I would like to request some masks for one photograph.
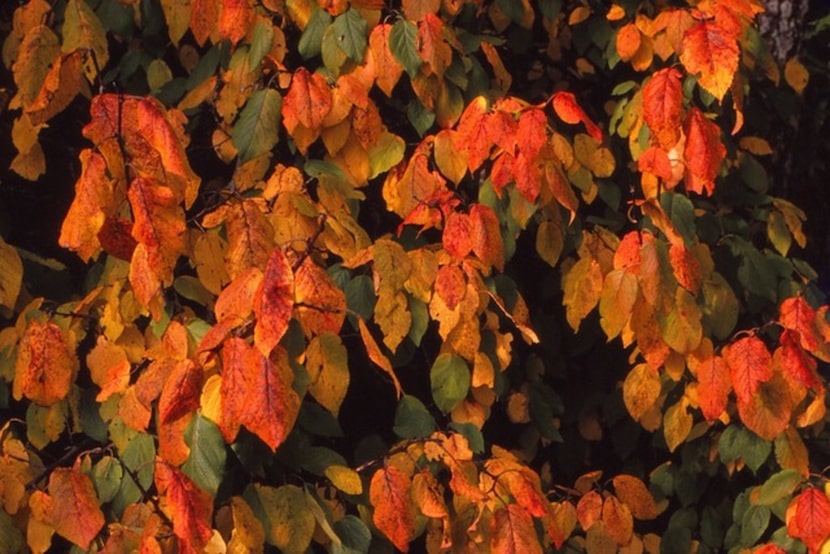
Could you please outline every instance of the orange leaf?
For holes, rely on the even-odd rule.
[[[400,383],[388,358],[382,352],[379,346],[370,332],[363,318],[359,318],[358,321],[360,334],[367,351],[367,355],[372,362],[386,372],[392,380],[396,391],[397,398],[401,397],[403,393]]]
[[[418,53],[422,60],[427,64],[429,69],[425,67],[423,71],[431,72],[441,78],[452,61],[452,51],[449,44],[443,39],[443,20],[434,14],[428,12],[418,24],[418,37],[416,43],[418,47]]]
[[[393,91],[403,72],[403,68],[392,53],[389,47],[389,34],[393,26],[388,23],[381,23],[374,27],[371,32],[369,38],[369,49],[374,60],[376,71],[376,85],[390,98]],[[407,11],[405,5],[403,10]]]
[[[813,487],[809,487],[793,500],[795,507],[795,512],[790,518],[790,510],[787,510],[787,531],[790,536],[802,540],[811,554],[818,552],[821,546],[830,536],[830,501],[823,492]]]
[[[184,360],[178,362],[164,384],[159,401],[159,421],[163,425],[178,419],[187,414],[195,411],[199,406],[202,387],[204,380],[204,371],[191,360]]]
[[[472,224],[470,215],[454,211],[447,217],[442,236],[442,243],[444,248],[447,252],[456,262],[460,262],[465,259],[472,249]]]
[[[670,261],[674,275],[680,285],[694,295],[699,291],[701,283],[701,270],[699,260],[681,243],[676,243],[671,245],[669,252],[670,256]]]
[[[580,525],[584,531],[588,531],[593,525],[597,521],[601,519],[601,514],[603,501],[602,497],[597,491],[591,490],[581,497],[576,507],[577,517]]]
[[[729,367],[732,384],[739,400],[747,402],[758,389],[760,384],[770,380],[773,376],[772,367],[772,358],[764,342],[756,336],[749,336],[740,339],[724,348],[723,357]]]
[[[173,522],[173,532],[178,539],[179,553],[184,554],[197,553],[202,551],[212,535],[211,520],[213,509],[213,500],[209,494],[201,489],[182,472],[178,469],[158,460],[155,466],[155,482],[160,498],[160,503],[162,510]]]
[[[304,331],[307,336],[318,335],[328,331],[337,334],[340,330],[346,317],[346,301],[344,292],[339,288],[325,270],[308,257],[303,262],[297,270],[294,279],[295,297],[297,317]]]
[[[101,245],[98,238],[98,234],[104,224],[106,217],[113,209],[113,184],[107,173],[106,161],[100,154],[90,149],[85,149],[80,153],[81,173],[75,185],[75,197],[62,224],[59,240],[60,246],[74,250],[83,261],[87,262],[100,251]]]
[[[263,280],[255,299],[254,310],[257,319],[254,331],[254,343],[264,355],[268,356],[287,331],[294,303],[294,276],[290,265],[281,248],[275,248],[272,252],[266,265]]]
[[[472,249],[475,255],[486,265],[494,267],[503,272],[505,262],[504,255],[504,247],[499,220],[492,208],[478,203],[471,205],[470,212]]]
[[[127,261],[131,260],[136,247],[137,243],[132,235],[133,221],[125,218],[107,217],[104,222],[97,235],[97,239],[100,243],[100,247],[108,254],[120,259]]]
[[[253,8],[249,0],[220,0],[220,4],[222,8],[220,17],[218,21],[218,37],[230,39],[231,44],[235,44],[242,39],[253,25],[255,13]]]
[[[476,171],[488,157],[492,144],[489,134],[488,123],[489,116],[487,98],[480,96],[469,103],[462,114],[457,127],[456,144],[465,145],[467,152],[467,166],[470,172]]]
[[[173,270],[180,254],[184,253],[185,249],[184,235],[186,230],[184,212],[179,205],[172,190],[159,182],[138,177],[132,181],[127,195],[129,199],[135,221],[132,231],[132,235],[138,243],[144,247],[147,257],[147,262],[156,279],[168,286],[172,282]]]
[[[585,112],[577,102],[574,93],[561,91],[554,94],[552,101],[553,108],[558,117],[566,123],[571,124],[583,123],[589,135],[598,142],[602,142],[603,138],[601,129],[589,118]]]
[[[420,21],[425,15],[437,13],[441,6],[441,0],[403,0],[401,6],[408,20],[416,22]]]
[[[43,323],[37,320],[32,320],[28,324],[22,336],[18,347],[13,388],[13,397],[18,400],[25,396],[37,404],[48,406],[56,403],[65,398],[68,394],[78,366],[76,355],[60,328],[52,322]]]
[[[699,74],[698,81],[700,86],[719,100],[722,100],[732,83],[734,76],[737,71],[740,53],[735,36],[713,21],[700,21],[685,32],[682,41],[682,51],[679,58],[689,74]]]
[[[518,122],[518,126],[515,130],[515,139],[518,145],[520,152],[530,159],[535,158],[547,140],[547,116],[543,110],[537,108],[533,108],[523,112],[519,118]],[[493,117],[493,122],[497,119]]]
[[[215,29],[219,20],[221,4],[218,0],[191,0],[191,7],[190,28],[199,46],[203,46]]]
[[[214,312],[218,322],[229,320],[236,325],[242,323],[252,313],[257,291],[260,289],[263,277],[262,271],[255,267],[251,267],[236,277],[221,291],[214,305]]]
[[[790,330],[785,329],[780,335],[779,340],[780,345],[773,354],[773,365],[781,369],[785,376],[806,387],[818,390],[822,387],[821,379],[816,371],[817,361],[805,351],[798,341],[798,333]]]
[[[816,312],[802,296],[796,296],[787,299],[782,302],[779,309],[779,324],[786,329],[791,330],[797,333],[799,342],[804,349],[814,353],[818,349],[821,340],[816,325]]]
[[[466,280],[462,271],[457,265],[444,265],[438,271],[434,283],[434,292],[444,303],[449,310],[454,310],[464,296],[466,289]]]
[[[410,478],[395,466],[390,465],[376,471],[371,480],[369,491],[369,499],[374,508],[372,519],[375,525],[392,543],[399,551],[408,552],[409,548],[409,542],[413,539],[415,531],[415,513],[414,506],[410,498]]]
[[[712,195],[715,185],[714,181],[726,154],[726,149],[720,139],[720,128],[706,117],[698,108],[692,108],[687,117],[684,127],[686,138],[684,153],[686,168],[685,182],[687,190],[701,194]]]
[[[308,129],[316,130],[320,128],[326,116],[332,108],[332,99],[331,90],[325,78],[320,73],[311,73],[305,68],[301,66],[293,75],[290,88],[282,103],[282,114],[284,124],[289,133],[293,134],[298,122]]]
[[[619,29],[616,38],[616,48],[621,60],[626,62],[632,59],[639,49],[642,41],[641,32],[634,23],[628,23]]]
[[[224,222],[228,240],[228,246],[225,254],[227,271],[230,278],[234,279],[247,269],[253,267],[261,269],[265,267],[274,247],[274,231],[259,204],[254,199],[245,199],[242,201],[231,204]]]
[[[601,518],[606,531],[614,540],[619,545],[626,545],[631,541],[633,534],[633,518],[630,509],[613,495],[609,495],[604,501],[602,509],[602,514]]]
[[[649,173],[668,182],[672,177],[672,164],[666,151],[659,147],[652,146],[642,153],[640,157],[637,161],[639,171],[645,173]]]
[[[698,381],[698,400],[700,408],[706,420],[711,422],[719,418],[727,406],[729,393],[732,387],[730,378],[729,367],[720,356],[715,356],[710,352],[706,358],[699,360],[693,355],[688,357],[688,362]]]
[[[274,451],[283,443],[293,426],[299,411],[300,399],[292,387],[293,372],[288,364],[287,353],[281,348],[274,349],[271,358],[266,358],[259,350],[250,346],[241,338],[233,337],[225,341],[222,353],[222,380],[220,390],[222,402],[222,417],[219,426],[227,442],[235,441],[239,425],[244,425],[248,430],[257,435]]]
[[[411,495],[420,512],[426,516],[432,518],[439,518],[448,517],[449,513],[443,495],[443,489],[433,474],[428,469],[424,469],[415,475],[412,481]]]
[[[51,501],[48,516],[49,522],[55,529],[58,534],[85,550],[89,548],[91,542],[103,528],[105,521],[92,481],[87,476],[75,469],[63,468],[56,468],[50,475],[48,488]]]
[[[103,402],[113,394],[123,392],[129,384],[131,366],[124,348],[107,340],[104,335],[99,335],[96,345],[87,355],[86,360],[92,381],[102,389],[96,397],[96,401]]]
[[[681,124],[683,113],[683,96],[681,79],[682,75],[676,68],[666,68],[658,71],[652,76],[643,88],[643,118],[657,140],[659,145],[665,150],[669,150],[679,141]]]
[[[614,477],[612,480],[617,497],[628,507],[634,517],[640,520],[648,520],[655,519],[659,513],[654,499],[643,482],[643,481],[631,475],[621,474]]]
[[[494,554],[541,554],[542,550],[534,526],[533,519],[525,509],[516,504],[509,504],[507,507],[496,511],[490,524],[491,539],[490,552]]]

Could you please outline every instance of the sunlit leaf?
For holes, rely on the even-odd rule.
[[[369,498],[374,508],[372,519],[375,525],[392,543],[395,547],[404,552],[409,552],[409,543],[415,534],[415,515],[414,506],[410,497],[410,478],[395,466],[391,465],[377,470],[372,477],[369,489]]]
[[[183,473],[178,469],[160,461],[155,464],[155,483],[160,495],[161,508],[173,523],[173,531],[177,538],[180,552],[199,552],[206,545],[212,534],[210,522],[213,510],[213,501],[209,494],[199,488]]]

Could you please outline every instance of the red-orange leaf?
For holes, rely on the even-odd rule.
[[[403,68],[392,53],[389,47],[389,34],[393,26],[388,23],[383,23],[375,26],[372,30],[369,37],[369,49],[374,60],[376,75],[376,84],[388,97],[392,97],[392,92],[401,76],[403,72]]]
[[[222,11],[218,23],[218,34],[219,38],[228,38],[233,45],[240,41],[253,25],[255,13],[250,0],[221,0]]]
[[[193,412],[199,407],[200,397],[204,376],[203,370],[190,359],[178,362],[164,384],[159,401],[159,417],[161,424],[167,424],[189,413]]]
[[[392,543],[399,551],[408,552],[410,542],[414,536],[415,516],[414,505],[409,495],[410,483],[410,478],[394,465],[377,470],[370,481],[369,496],[370,502],[374,506],[373,521],[375,525]]]
[[[263,269],[266,265],[274,247],[274,232],[259,203],[252,199],[247,199],[230,205],[225,222],[225,228],[228,239],[228,244],[225,256],[227,271],[230,278],[234,279],[244,271],[252,267]]]
[[[541,554],[542,550],[536,533],[531,515],[523,508],[516,504],[509,504],[507,507],[496,511],[491,522],[491,537],[490,552],[494,554]]]
[[[304,331],[307,336],[318,335],[328,331],[337,334],[342,327],[346,314],[346,301],[344,292],[339,288],[325,270],[309,257],[302,262],[295,275],[294,282],[297,317]]]
[[[578,522],[584,531],[588,531],[593,525],[597,521],[601,519],[601,515],[603,500],[602,496],[596,491],[592,490],[582,496],[577,504],[576,510]]]
[[[442,236],[442,243],[446,251],[455,261],[460,262],[472,251],[472,224],[470,215],[454,211],[447,217]]]
[[[222,380],[220,390],[222,402],[222,417],[219,426],[227,442],[235,441],[239,425],[244,425],[248,430],[257,435],[273,450],[283,443],[293,426],[299,410],[300,398],[292,388],[293,372],[288,364],[287,353],[281,348],[275,349],[270,358],[266,358],[259,350],[250,346],[241,338],[233,337],[225,341],[222,353]]]
[[[699,74],[698,81],[701,87],[721,101],[730,87],[738,67],[740,52],[735,36],[720,26],[714,21],[701,21],[686,31],[682,41],[682,51],[679,58],[689,74]]]
[[[758,389],[761,383],[768,381],[772,378],[772,358],[764,342],[756,336],[748,336],[740,339],[724,348],[723,356],[729,367],[732,384],[739,400],[748,401]]]
[[[737,405],[739,416],[746,427],[765,440],[772,441],[789,427],[794,406],[804,397],[804,389],[786,380],[780,372],[776,372],[770,380],[759,385],[756,392],[747,399],[738,398]]]
[[[701,270],[699,260],[681,243],[671,244],[669,253],[672,269],[678,284],[696,296],[701,284]]]
[[[720,128],[710,120],[697,108],[692,108],[687,117],[684,128],[686,139],[684,154],[686,166],[685,183],[687,190],[701,194],[712,195],[715,185],[714,181],[726,154],[726,149],[720,139]]]
[[[293,75],[290,88],[283,101],[282,108],[283,122],[289,133],[293,133],[298,123],[309,129],[319,129],[332,107],[332,97],[331,90],[325,78],[320,73],[311,73],[305,68],[301,66]]]
[[[428,66],[430,70],[440,78],[448,67],[452,61],[452,51],[449,44],[443,39],[443,31],[444,25],[442,19],[432,13],[427,13],[420,22],[418,28],[418,53],[421,58]]]
[[[655,519],[658,514],[657,506],[653,497],[643,482],[643,481],[631,475],[621,474],[614,477],[612,480],[617,497],[628,507],[634,517],[640,520],[648,520]]]
[[[222,4],[217,0],[191,0],[190,21],[190,28],[199,46],[203,46],[217,25],[219,17],[219,10]]]
[[[535,158],[545,143],[547,138],[547,116],[543,110],[537,108],[533,108],[523,112],[519,118],[518,122],[518,126],[515,132],[515,139],[518,145],[520,152],[529,159]],[[498,118],[493,117],[494,121]]]
[[[679,140],[681,124],[683,113],[683,96],[681,80],[682,74],[675,68],[665,68],[656,72],[643,88],[643,118],[662,148],[669,151]]]
[[[597,141],[601,142],[603,138],[602,131],[588,116],[582,108],[577,102],[574,93],[561,91],[554,94],[552,101],[553,108],[559,118],[566,123],[571,124],[583,123],[589,135]]]
[[[787,299],[782,302],[780,308],[779,322],[783,328],[797,332],[800,344],[805,349],[812,352],[816,351],[819,347],[819,334],[816,327],[816,312],[802,296],[796,296]]]
[[[669,158],[668,153],[663,148],[652,146],[647,149],[640,157],[637,161],[639,171],[645,173],[649,173],[666,181],[670,180],[672,176],[672,163]]]
[[[625,25],[618,30],[616,41],[616,48],[621,60],[626,62],[632,59],[640,48],[642,41],[641,32],[633,22]]]
[[[75,197],[62,224],[59,240],[61,246],[75,251],[82,260],[86,262],[100,251],[101,245],[98,238],[98,234],[104,224],[107,215],[112,211],[113,195],[113,184],[107,173],[106,161],[100,154],[90,149],[85,149],[80,153],[81,173],[75,185]]]
[[[476,171],[488,157],[492,144],[488,129],[488,103],[485,97],[480,96],[471,101],[462,114],[457,129],[456,144],[464,145],[467,151],[467,165],[470,172]]]
[[[178,539],[179,554],[201,553],[212,535],[211,522],[213,507],[213,500],[209,494],[201,489],[182,472],[178,469],[160,461],[155,464],[155,482],[160,498],[161,508],[173,524],[173,531]]]
[[[85,475],[75,469],[63,468],[57,468],[50,474],[48,488],[51,500],[48,517],[49,522],[55,529],[58,534],[85,550],[89,548],[91,542],[103,528],[105,521],[92,481]]]
[[[830,501],[824,493],[816,488],[810,487],[803,492],[794,500],[795,506],[794,514],[790,518],[790,510],[787,511],[787,532],[792,537],[801,539],[808,548],[811,554],[818,552],[821,546],[830,536]]]
[[[366,348],[369,359],[388,374],[392,380],[396,391],[397,398],[401,397],[403,393],[401,385],[388,358],[383,353],[372,335],[363,319],[359,318],[358,322],[360,335]]]
[[[806,387],[820,389],[821,381],[816,371],[817,363],[816,359],[809,355],[798,341],[799,336],[797,332],[785,329],[779,337],[779,345],[773,356],[773,364],[781,369],[785,376]]]
[[[505,262],[504,255],[504,245],[501,233],[499,219],[491,208],[482,204],[476,203],[471,206],[470,212],[472,247],[473,253],[486,265],[494,267],[503,272]]]
[[[13,397],[19,401],[24,396],[36,403],[45,406],[53,405],[66,397],[69,392],[78,364],[74,350],[67,341],[62,330],[52,322],[43,323],[37,320],[32,320],[28,324],[18,346],[13,389]]]
[[[720,356],[712,355],[702,360],[692,362],[693,356],[689,359],[698,380],[698,401],[702,412],[706,420],[711,422],[718,418],[726,408],[728,401],[728,396],[732,386],[729,371],[729,367]]]
[[[272,252],[266,265],[263,281],[260,290],[255,299],[254,310],[257,320],[254,330],[254,341],[257,347],[266,357],[271,351],[279,342],[287,330],[291,318],[294,301],[294,277],[292,269],[281,248],[275,248]]]

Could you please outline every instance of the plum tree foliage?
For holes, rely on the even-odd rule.
[[[764,94],[799,102],[810,75],[798,58],[776,66],[753,25],[762,8],[755,0],[701,0],[688,5],[658,1],[463,0],[29,0],[14,8],[1,58],[11,77],[4,117],[16,152],[9,169],[35,181],[53,164],[44,136],[66,126],[59,139],[73,149],[74,198],[62,218],[57,243],[78,257],[87,275],[59,302],[33,283],[32,266],[58,267],[0,239],[0,406],[8,416],[0,430],[0,542],[11,552],[71,549],[76,552],[376,552],[393,551],[528,553],[560,550],[598,552],[820,552],[830,539],[828,476],[811,444],[826,439],[825,378],[819,368],[830,359],[830,325],[815,271],[798,255],[806,245],[803,210],[776,192],[765,169],[775,144],[753,117]]]

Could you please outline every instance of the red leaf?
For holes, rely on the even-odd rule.
[[[701,194],[712,195],[715,185],[714,181],[726,154],[726,149],[720,139],[720,128],[706,117],[698,108],[692,108],[687,117],[684,129],[686,136],[686,142],[684,152],[686,167],[685,181],[687,190]]]
[[[217,0],[191,0],[191,10],[190,27],[195,39],[199,46],[203,46],[217,25],[219,18],[219,9],[221,5]]]
[[[830,501],[823,492],[815,488],[810,487],[804,491],[794,500],[795,506],[795,512],[791,518],[788,510],[787,532],[791,537],[801,539],[808,548],[811,554],[818,552],[821,546],[830,536]]]
[[[273,353],[274,360],[265,357],[258,349],[251,347],[242,339],[233,336],[224,343],[222,354],[222,380],[220,390],[222,402],[222,418],[218,425],[228,443],[235,441],[239,425],[244,425],[248,430],[257,435],[273,450],[283,443],[293,426],[299,410],[300,398],[292,388],[293,372],[288,364],[287,355],[283,349],[277,348]]]
[[[640,253],[642,242],[641,233],[638,231],[631,231],[622,237],[614,255],[613,265],[614,269],[626,269],[635,274],[639,274],[641,260]]]
[[[173,531],[178,539],[179,554],[200,553],[212,536],[211,520],[213,509],[213,500],[209,494],[198,487],[184,473],[164,462],[158,461],[155,465],[155,482],[160,498],[161,508],[173,523]]]
[[[516,133],[516,139],[520,152],[525,155],[528,159],[532,159],[536,157],[547,139],[547,117],[544,111],[537,108],[533,108],[522,113],[519,119]]]
[[[701,270],[699,261],[684,245],[677,243],[670,246],[670,261],[674,275],[681,286],[696,296],[701,284]]]
[[[740,51],[734,34],[723,28],[713,21],[701,21],[686,31],[682,41],[682,51],[679,58],[689,74],[699,74],[698,81],[701,87],[721,101],[731,85],[738,66]]]
[[[448,67],[452,61],[452,51],[449,44],[443,39],[443,29],[444,25],[442,19],[432,13],[427,13],[419,23],[417,45],[418,43],[418,53],[422,60],[428,65],[430,70],[440,78]]]
[[[161,424],[167,424],[187,414],[195,411],[199,406],[202,387],[204,379],[204,371],[191,360],[183,360],[178,362],[164,384],[159,401],[159,417]]]
[[[492,144],[489,134],[488,126],[488,103],[485,97],[479,96],[470,103],[461,115],[457,129],[457,144],[462,144],[466,146],[468,157],[468,168],[471,173],[479,168],[484,161],[488,158]]]
[[[701,411],[708,423],[718,419],[727,406],[729,393],[732,388],[728,366],[721,357],[713,355],[705,359],[694,363],[698,384],[698,399]]]
[[[796,296],[787,299],[782,302],[780,308],[779,322],[782,327],[797,332],[800,344],[805,349],[811,352],[816,351],[819,347],[820,341],[818,332],[815,324],[816,318],[816,312],[802,296]]]
[[[434,291],[437,296],[443,300],[449,310],[454,310],[463,297],[466,291],[466,281],[463,273],[457,265],[445,265],[439,269],[435,279],[434,287]]]
[[[249,29],[253,27],[255,12],[249,0],[221,0],[222,11],[218,23],[218,34],[219,38],[228,38],[233,45],[239,42],[247,33]]]
[[[62,468],[57,468],[50,474],[48,487],[50,499],[49,522],[55,529],[57,533],[81,548],[85,550],[89,548],[91,542],[103,528],[105,521],[92,481],[85,475],[74,469]]]
[[[332,99],[331,90],[325,78],[320,73],[310,73],[305,67],[300,67],[293,75],[290,88],[283,101],[282,108],[283,122],[289,133],[293,133],[298,122],[308,129],[319,129],[332,107]]]
[[[375,472],[371,479],[369,491],[369,499],[374,507],[373,520],[375,525],[392,543],[399,551],[408,552],[409,548],[409,542],[413,539],[415,531],[415,510],[409,494],[410,486],[410,478],[395,466],[390,465]]]
[[[127,219],[121,218],[108,217],[99,231],[97,237],[101,247],[106,253],[126,261],[130,260],[137,245],[138,244],[131,234],[133,226],[133,222]]]
[[[325,270],[308,257],[303,262],[297,270],[294,281],[297,318],[307,336],[318,335],[326,332],[339,333],[346,316],[346,300],[344,292],[339,288]]]
[[[290,265],[281,248],[275,248],[272,252],[266,265],[263,281],[254,302],[254,312],[257,319],[254,331],[254,343],[265,356],[269,355],[272,349],[276,346],[287,331],[294,303],[294,276]]]
[[[460,262],[472,251],[472,224],[470,216],[466,214],[454,211],[447,217],[442,236],[442,243],[446,251],[455,261]]]
[[[749,336],[740,339],[724,348],[723,357],[729,366],[731,379],[733,387],[739,400],[748,401],[759,388],[761,384],[771,379],[773,374],[772,369],[772,358],[763,341],[756,336]]]
[[[645,173],[650,173],[666,181],[670,180],[672,176],[672,169],[670,160],[667,152],[660,147],[652,146],[642,153],[638,161],[638,171]]]
[[[74,351],[67,342],[63,332],[57,325],[51,322],[43,323],[37,320],[32,320],[28,324],[19,343],[15,368],[15,377],[13,387],[13,397],[18,400],[25,397],[42,406],[48,406],[58,402],[67,396],[78,367],[78,362]]]
[[[574,93],[561,91],[554,94],[552,101],[553,108],[559,118],[566,123],[571,124],[583,123],[589,135],[600,143],[603,139],[602,131],[587,115],[577,102]]]
[[[817,361],[805,351],[798,341],[799,333],[785,329],[779,337],[780,346],[776,350],[773,356],[773,364],[781,368],[785,376],[806,387],[819,389],[822,384],[816,371]]]
[[[504,255],[504,246],[498,217],[492,209],[484,205],[476,203],[471,206],[470,213],[472,244],[472,249],[475,255],[486,265],[494,267],[503,272],[505,262]]]
[[[676,68],[666,68],[657,71],[643,88],[643,118],[657,140],[659,145],[665,150],[669,150],[679,141],[681,124],[683,113],[683,96],[681,79],[682,75]]]

